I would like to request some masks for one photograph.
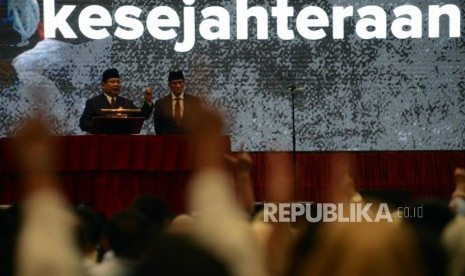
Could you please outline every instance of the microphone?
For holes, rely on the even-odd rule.
[[[303,88],[301,87],[297,87],[294,85],[289,85],[287,88],[287,90],[291,92],[291,93],[301,91],[303,91]]]

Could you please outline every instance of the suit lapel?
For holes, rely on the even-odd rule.
[[[173,112],[172,107],[172,100],[171,93],[170,95],[165,97],[164,100],[164,104],[165,112],[168,118],[170,118],[174,120]]]
[[[174,121],[172,97],[171,94],[167,96],[162,100],[164,101],[163,105],[166,116]],[[184,109],[181,121],[184,121],[185,117],[186,119],[186,114],[189,114],[190,106],[190,99],[189,95],[185,94],[184,95],[183,101],[184,107]]]
[[[111,106],[106,97],[105,94],[101,94],[100,101],[100,106],[104,107],[105,108],[111,108]]]

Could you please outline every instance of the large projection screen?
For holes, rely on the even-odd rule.
[[[21,120],[35,112],[38,105],[45,106],[54,132],[59,135],[82,135],[78,122],[86,100],[101,93],[100,82],[102,72],[107,68],[118,67],[123,83],[122,96],[132,99],[138,105],[142,105],[143,87],[153,87],[156,99],[168,94],[167,77],[169,71],[183,69],[187,83],[186,93],[200,96],[223,113],[226,119],[225,133],[231,136],[233,150],[238,150],[241,144],[249,151],[292,150],[293,125],[295,125],[296,151],[461,150],[465,149],[465,58],[464,21],[465,3],[459,0],[435,1],[367,0],[350,1],[322,0],[311,1],[295,0],[260,1],[256,0],[215,1],[207,0],[162,1],[130,0],[98,1],[66,0],[23,1],[2,0],[0,12],[1,57],[0,136],[13,135],[21,125]],[[154,134],[153,117],[144,122],[142,134]],[[290,86],[294,86],[294,122]]]

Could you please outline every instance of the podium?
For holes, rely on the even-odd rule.
[[[131,114],[140,114],[140,109],[130,109],[119,108],[115,109],[102,109],[100,111],[109,115],[103,116],[97,116],[93,118],[92,133],[95,134],[139,134],[141,130],[145,118],[138,116],[131,116]]]
[[[93,122],[92,131],[93,134],[138,134],[140,133],[145,117],[115,117],[99,116],[93,118]]]

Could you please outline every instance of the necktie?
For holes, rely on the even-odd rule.
[[[176,97],[175,100],[174,112],[174,116],[175,122],[179,125],[181,121],[181,109],[180,100],[182,100],[178,97]]]
[[[114,96],[112,99],[111,97],[111,108],[116,108],[116,100]]]

